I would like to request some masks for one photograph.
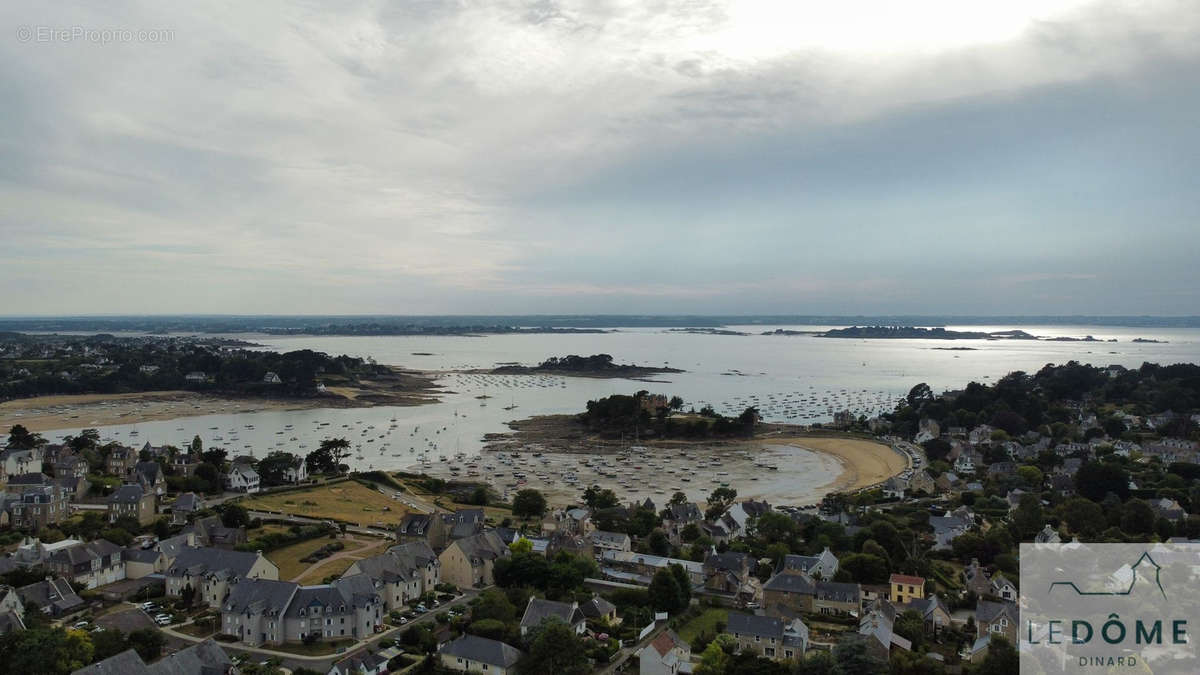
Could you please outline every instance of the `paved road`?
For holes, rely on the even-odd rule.
[[[324,672],[329,670],[333,662],[352,652],[374,644],[383,639],[394,638],[415,625],[432,622],[437,613],[453,607],[466,604],[480,592],[475,590],[466,590],[464,596],[443,604],[435,610],[419,616],[403,626],[396,627],[373,636],[366,641],[357,643],[340,654],[333,655],[307,656],[269,649],[243,646],[235,643],[220,643],[225,650],[231,653],[244,653],[254,660],[259,661],[272,657],[281,658],[281,667],[291,670],[303,667]],[[204,638],[198,638],[184,634],[170,628],[159,629],[170,637],[187,641],[191,643],[201,642]]]

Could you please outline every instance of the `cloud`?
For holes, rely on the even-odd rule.
[[[154,4],[10,3],[0,9],[0,234],[8,244],[0,260],[0,313],[112,312],[280,312],[695,311],[883,311],[900,302],[906,311],[1024,307],[1040,312],[1187,312],[1197,274],[1180,253],[1198,247],[1194,193],[1200,18],[1186,2],[999,3],[981,16],[958,3],[773,3],[690,0],[577,2],[513,1],[460,3],[264,4],[163,8]],[[172,39],[157,43],[20,42],[22,27],[169,28]],[[997,298],[992,285],[961,282],[964,275],[1021,284],[1075,283],[1080,270],[1095,276],[1068,301]]]

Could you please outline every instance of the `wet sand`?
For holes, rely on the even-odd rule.
[[[98,394],[47,396],[0,402],[0,429],[5,431],[15,424],[21,424],[34,432],[138,423],[216,414],[245,413],[339,407],[369,407],[374,403],[346,398],[328,397],[305,399],[221,398],[184,391],[161,391],[125,394]]]
[[[587,445],[564,451],[561,444],[515,443],[498,444],[481,457],[416,464],[410,468],[443,478],[489,483],[500,494],[510,498],[516,490],[530,488],[542,491],[552,505],[561,506],[577,503],[584,488],[594,484],[613,490],[623,503],[649,498],[660,506],[676,491],[684,492],[691,500],[702,502],[715,488],[725,485],[736,489],[740,498],[765,499],[774,505],[816,505],[829,492],[858,490],[881,482],[905,469],[906,459],[886,445],[863,439],[801,436],[771,438],[713,444],[663,444],[625,455],[614,452],[588,452]],[[525,474],[520,480],[513,473]]]

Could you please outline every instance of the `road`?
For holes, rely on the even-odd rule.
[[[419,616],[403,626],[396,627],[373,636],[368,640],[357,643],[340,654],[313,656],[307,656],[265,648],[248,647],[232,643],[218,643],[230,654],[243,653],[254,659],[261,660],[271,657],[281,658],[281,667],[291,670],[303,667],[326,673],[335,661],[352,652],[377,643],[381,640],[397,637],[412,626],[433,621],[435,614],[456,606],[465,605],[480,592],[476,590],[465,590],[463,596],[440,606],[435,610]],[[202,642],[204,638],[193,637],[165,627],[159,629],[172,638],[184,640],[190,643]]]

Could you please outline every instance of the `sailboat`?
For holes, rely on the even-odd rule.
[[[515,399],[510,399],[510,405],[503,408],[503,410],[507,410],[505,411],[516,409],[518,406],[515,405]]]

